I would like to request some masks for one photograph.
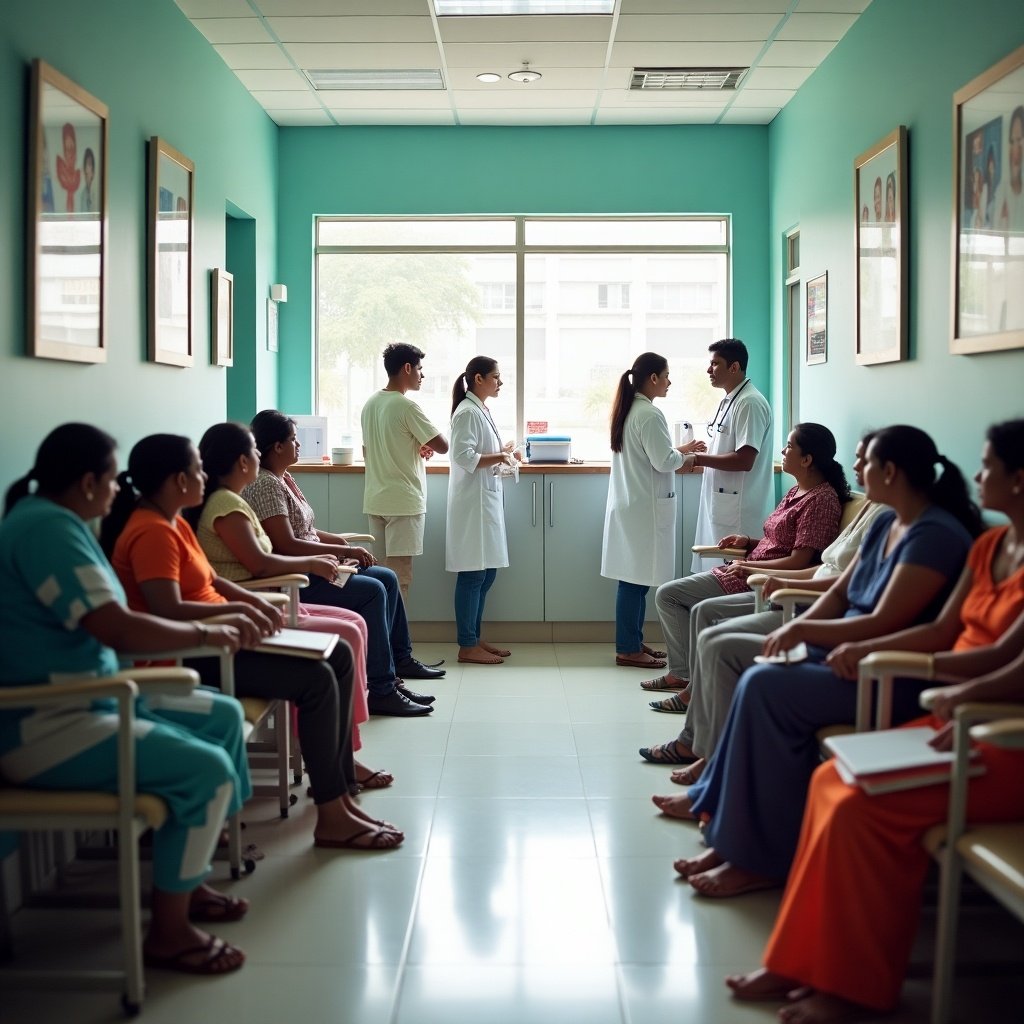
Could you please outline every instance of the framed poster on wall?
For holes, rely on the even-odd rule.
[[[827,362],[827,272],[807,282],[806,291],[806,344],[805,361],[808,366]]]

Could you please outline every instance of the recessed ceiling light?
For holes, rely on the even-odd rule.
[[[317,91],[335,90],[442,90],[445,86],[439,69],[372,69],[366,70],[344,69],[323,69],[319,70],[305,70],[306,76]]]
[[[433,0],[437,17],[454,16],[499,16],[522,15],[612,15],[614,8],[614,0]]]
[[[475,76],[480,82],[487,83],[493,83],[501,81],[501,75],[494,73],[481,73]]]

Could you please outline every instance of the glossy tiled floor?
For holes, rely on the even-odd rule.
[[[154,1023],[453,1024],[482,1019],[491,1024],[659,1024],[772,1021],[774,1006],[740,1006],[729,1000],[721,979],[727,972],[755,967],[777,905],[777,893],[760,893],[722,904],[699,899],[673,877],[671,859],[699,848],[694,827],[658,817],[648,796],[669,789],[667,770],[640,762],[635,748],[671,737],[681,719],[652,713],[638,685],[644,673],[613,667],[610,646],[520,644],[504,667],[453,666],[454,647],[421,644],[417,653],[426,660],[448,657],[448,677],[434,687],[437,711],[427,720],[374,719],[364,730],[364,763],[392,770],[398,778],[392,790],[364,795],[364,805],[403,826],[408,836],[400,851],[372,854],[334,853],[311,848],[312,807],[303,795],[288,821],[278,820],[273,802],[260,800],[247,809],[246,841],[256,841],[267,854],[251,877],[225,886],[253,900],[249,918],[220,932],[248,952],[248,965],[239,974],[219,979],[189,979],[151,971],[144,1020]],[[30,911],[17,915],[20,959],[82,957],[112,962],[116,954],[114,917],[108,912]],[[119,1019],[116,997],[97,993],[0,993],[1,1024],[81,1024]],[[964,1021],[1015,1020],[1024,992],[1021,982],[976,980],[960,990]],[[903,1024],[927,1020],[928,980],[908,982]],[[1021,945],[1019,930],[998,941]],[[993,942],[991,914],[980,927]]]

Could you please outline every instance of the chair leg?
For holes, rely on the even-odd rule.
[[[142,937],[140,893],[139,840],[142,828],[134,822],[128,835],[119,834],[119,867],[120,909],[125,972],[125,987],[122,1001],[126,1013],[133,1015],[140,1011],[144,995],[144,980],[142,956]]]
[[[290,790],[290,738],[291,718],[288,701],[278,701],[278,706],[274,714],[274,723],[276,759],[280,813],[282,818],[287,818],[290,806],[296,801]]]
[[[931,1024],[947,1024],[950,1018],[953,988],[962,872],[960,858],[951,844],[947,844],[942,856],[937,917],[937,930],[932,999]]]

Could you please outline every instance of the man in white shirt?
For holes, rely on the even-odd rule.
[[[709,428],[709,452],[684,455],[684,468],[704,467],[695,540],[696,545],[715,545],[729,535],[760,536],[763,523],[774,507],[771,441],[772,418],[769,403],[746,376],[748,353],[743,341],[725,338],[708,346],[712,355],[708,371],[711,385],[726,392]],[[691,567],[693,572],[705,571],[722,562],[694,555]]]
[[[424,377],[421,363],[425,352],[410,344],[398,343],[387,346],[382,355],[389,380],[384,389],[372,396],[364,406],[361,417],[365,466],[364,513],[368,515],[370,528],[382,550],[381,561],[397,574],[403,600],[407,601],[412,579],[412,558],[422,553],[426,505],[426,484],[425,461],[435,453],[445,454],[448,450],[448,441],[415,402],[406,397],[407,391],[419,391]]]

